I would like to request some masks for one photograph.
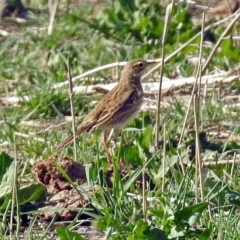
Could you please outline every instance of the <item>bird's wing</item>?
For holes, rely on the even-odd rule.
[[[97,121],[93,127],[92,125],[92,129],[95,129],[100,127],[108,122],[112,122],[116,119],[120,118],[124,115],[128,113],[131,108],[133,112],[134,111],[139,107],[139,98],[141,99],[143,92],[141,91],[140,90],[137,94],[137,99],[136,96],[136,91],[139,91],[134,88],[129,88],[129,86],[124,86],[124,84],[121,88],[117,88],[117,90],[114,89],[108,97],[107,94],[101,103],[102,105],[102,110]]]

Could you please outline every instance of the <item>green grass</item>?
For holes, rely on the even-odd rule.
[[[233,239],[239,239],[239,209],[240,205],[239,168],[237,162],[234,167],[227,161],[239,158],[239,110],[237,97],[222,102],[223,97],[239,95],[239,79],[233,82],[209,86],[205,97],[203,86],[200,92],[199,125],[198,130],[201,146],[201,160],[212,164],[204,167],[203,186],[199,179],[196,186],[196,176],[195,158],[198,151],[196,141],[196,129],[193,103],[190,109],[182,141],[178,143],[183,128],[192,86],[184,86],[179,89],[173,89],[163,97],[160,120],[160,126],[155,126],[156,121],[155,110],[142,111],[130,124],[126,126],[119,137],[120,150],[116,150],[111,142],[110,152],[114,162],[110,185],[105,152],[101,143],[101,131],[82,134],[77,140],[77,162],[92,162],[86,167],[87,183],[83,186],[73,184],[62,168],[58,166],[59,170],[77,191],[90,202],[85,208],[75,208],[78,215],[72,222],[66,222],[59,228],[56,218],[52,220],[49,227],[39,228],[40,214],[39,205],[49,199],[45,186],[37,184],[31,170],[34,163],[51,157],[55,152],[56,146],[73,131],[70,123],[60,126],[56,126],[71,114],[67,85],[57,89],[52,89],[53,85],[67,80],[66,63],[69,57],[73,77],[86,71],[109,63],[137,58],[151,59],[160,58],[161,54],[164,10],[158,6],[158,2],[142,4],[141,0],[130,1],[119,0],[117,10],[111,9],[111,4],[97,16],[93,16],[92,8],[88,6],[70,6],[67,12],[67,3],[61,3],[55,17],[52,35],[47,35],[49,20],[47,5],[42,2],[37,5],[33,1],[29,1],[30,7],[41,10],[35,19],[20,27],[18,32],[0,39],[0,129],[0,214],[2,219],[0,227],[0,239],[8,239],[10,231],[13,239],[17,239],[25,233],[25,239],[50,239],[50,233],[54,232],[61,239],[89,239],[76,233],[84,214],[89,218],[106,239]],[[186,9],[177,6],[174,10],[165,47],[167,57],[198,32],[189,20]],[[164,77],[192,77],[195,67],[188,62],[188,55],[199,55],[200,37],[165,63]],[[239,44],[230,39],[223,41],[211,60],[206,72],[212,72],[216,69],[228,71],[239,65]],[[83,118],[94,106],[93,102],[100,99],[101,95],[82,93],[74,96],[74,108],[78,125]],[[75,84],[85,86],[112,82],[115,76],[110,69],[98,72]],[[223,24],[211,30],[217,40],[225,28]],[[11,96],[19,97],[20,101],[16,104],[8,104],[3,99]],[[159,149],[155,149],[155,127],[160,129]],[[126,172],[123,177],[118,164],[122,157],[126,163]],[[240,27],[238,22],[228,35],[239,36]],[[74,150],[72,145],[62,152],[73,159]],[[203,58],[207,58],[213,49],[203,45]],[[158,94],[154,93],[149,98],[156,101]],[[88,188],[97,189],[93,194],[89,194]],[[219,160],[226,160],[225,164],[213,163]],[[14,230],[11,231],[11,219],[14,219]],[[144,176],[146,181],[144,189],[141,182]],[[137,194],[139,198],[130,197],[129,193]],[[62,208],[55,208],[54,212],[61,212]],[[26,215],[30,217],[30,221],[23,220]],[[36,124],[31,126],[25,124],[30,122]],[[184,164],[184,170],[181,166],[180,159]],[[39,238],[38,232],[45,234]],[[240,75],[238,70],[233,75]],[[122,68],[117,68],[119,74]],[[141,184],[136,184],[137,179]],[[154,80],[160,79],[154,76]]]

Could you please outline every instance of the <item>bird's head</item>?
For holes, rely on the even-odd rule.
[[[128,62],[127,63],[124,67],[121,77],[120,82],[124,81],[125,82],[130,82],[140,81],[141,76],[143,75],[148,65],[149,66],[153,62],[148,62],[144,60],[140,59],[136,59]]]

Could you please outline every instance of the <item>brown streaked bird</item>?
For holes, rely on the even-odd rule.
[[[79,136],[82,132],[96,129],[100,129],[104,131],[103,138],[103,142],[107,157],[108,162],[111,162],[110,154],[109,154],[107,142],[107,136],[110,130],[114,128],[114,137],[117,137],[121,129],[137,115],[141,107],[143,100],[143,89],[141,83],[141,78],[148,65],[152,64],[154,62],[149,62],[139,59],[129,61],[124,67],[120,79],[119,83],[101,99],[92,111],[86,116],[81,124],[77,129],[75,135]],[[57,150],[61,150],[71,143],[74,137],[71,135],[60,144],[57,148]]]
[[[223,15],[232,14],[237,11],[240,7],[240,0],[222,0],[224,1],[220,1],[216,2],[216,6],[212,9],[208,11],[209,14],[218,15]]]

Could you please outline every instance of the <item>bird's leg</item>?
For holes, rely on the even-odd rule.
[[[113,138],[115,145],[117,150],[120,151],[119,147],[120,149],[120,146],[118,146],[117,141],[119,134],[120,130],[118,129],[114,129]],[[124,161],[122,157],[120,155],[120,165],[125,163],[124,162]]]
[[[113,138],[115,145],[116,149],[119,149],[119,147],[117,143],[117,141],[119,134],[120,130],[118,129],[114,129]]]
[[[112,163],[110,155],[108,149],[107,139],[108,131],[104,131],[103,138],[103,142],[107,157],[107,161],[108,163]]]

